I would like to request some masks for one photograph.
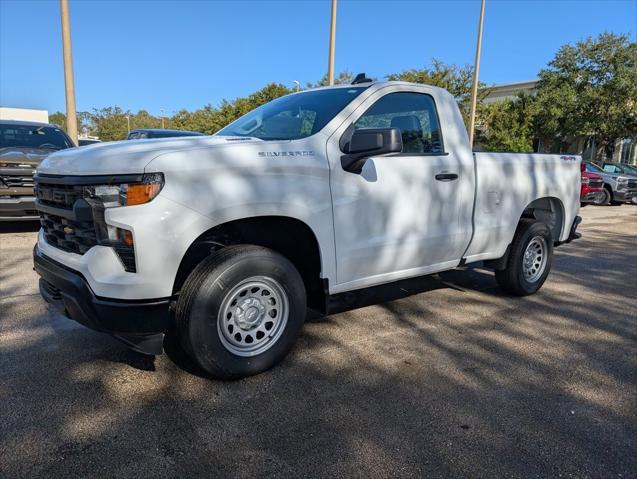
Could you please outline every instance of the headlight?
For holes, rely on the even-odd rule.
[[[83,197],[91,204],[98,203],[104,208],[128,206],[143,204],[149,202],[157,196],[161,190],[164,184],[164,179],[161,173],[145,174],[140,182],[114,185],[104,185],[86,186]]]
[[[584,185],[588,185],[590,181],[591,180],[587,177],[582,177],[581,179],[581,183]]]
[[[109,208],[138,205],[150,202],[158,195],[164,184],[164,176],[160,173],[145,174],[140,181],[132,183],[105,185],[99,185],[85,186],[83,197],[92,209],[97,242],[101,245],[112,247],[118,255],[123,264],[126,271],[135,273],[136,267],[134,248],[134,240],[132,232],[106,223],[105,218],[105,210]]]

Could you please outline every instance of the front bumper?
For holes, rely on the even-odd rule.
[[[598,200],[601,196],[603,194],[603,190],[599,188],[582,188],[580,199],[581,202],[584,203],[594,202]]]
[[[170,298],[147,300],[120,300],[99,297],[95,295],[82,275],[45,256],[36,245],[34,249],[34,269],[41,277],[39,284],[41,294],[45,300],[68,317],[94,330],[108,333],[123,341],[137,351],[147,354],[158,354],[162,352],[163,333],[171,328]]]
[[[621,189],[623,190],[618,189],[613,192],[613,201],[619,201],[630,202],[635,197],[637,197],[637,189]]]
[[[0,221],[31,220],[36,220],[40,218],[36,210],[35,203],[35,197],[18,197],[0,198]]]

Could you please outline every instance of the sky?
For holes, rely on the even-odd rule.
[[[116,105],[131,111],[143,110],[168,116],[183,108],[190,110],[252,93],[271,81],[293,86],[294,79],[304,84],[317,81],[326,73],[330,15],[330,0],[262,1],[70,0],[77,108],[78,112]],[[480,0],[410,1],[392,0],[338,0],[335,69],[381,78],[388,74],[429,65],[432,58],[460,65],[473,64]],[[607,31],[627,34],[637,42],[637,0],[487,0],[486,6],[480,79],[489,84],[531,80],[552,59],[559,47]],[[58,0],[0,0],[0,106],[46,109],[50,112],[65,110],[61,31]]]

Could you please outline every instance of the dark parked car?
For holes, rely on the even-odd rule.
[[[93,138],[79,138],[78,141],[78,146],[86,146],[101,143],[101,140]]]
[[[147,139],[192,136],[206,136],[203,134],[198,132],[183,130],[152,129],[136,129],[130,131],[126,140]]]
[[[35,205],[33,175],[38,164],[47,156],[55,151],[75,146],[63,130],[53,125],[42,123],[8,120],[1,120],[0,125],[0,221],[21,220],[31,220],[39,218]]]

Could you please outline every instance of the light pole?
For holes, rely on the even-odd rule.
[[[164,109],[162,109],[164,108],[160,109],[161,115],[161,128],[164,129]]]
[[[129,135],[130,133],[130,115],[126,115],[127,123],[127,128]]]
[[[300,83],[298,80],[293,80],[294,85],[295,83],[296,89],[297,92],[301,90]]]
[[[69,0],[60,0],[60,7],[62,30],[63,52],[65,87],[66,107],[67,132],[72,141],[77,145],[78,141],[77,118],[76,109],[72,51],[68,1]]]
[[[331,7],[331,17],[330,34],[329,47],[328,70],[328,84],[333,86],[334,82],[334,67],[335,45],[336,16],[337,10],[337,0],[332,0]]]
[[[482,0],[480,13],[476,51],[474,69],[471,99],[469,135],[469,139],[470,147],[473,148],[474,133],[475,127],[475,118],[477,99],[478,84],[481,50],[484,14],[486,0]]]

